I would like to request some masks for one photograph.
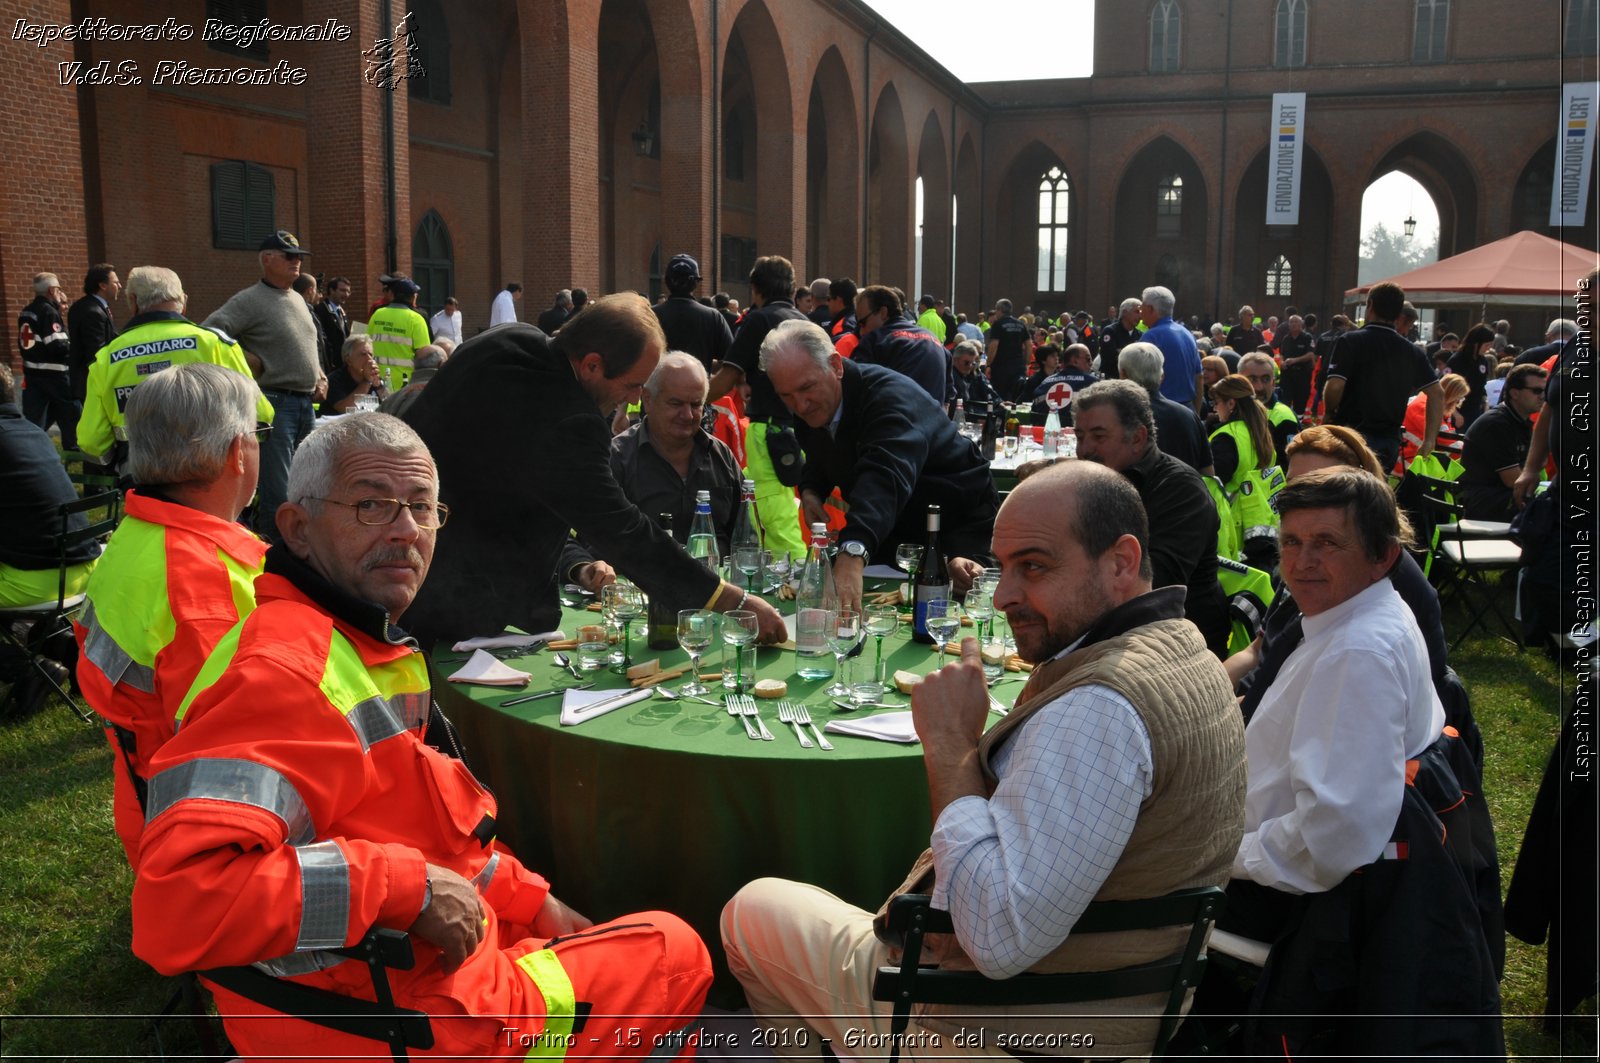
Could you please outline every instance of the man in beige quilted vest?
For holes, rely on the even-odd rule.
[[[1030,477],[1011,493],[996,518],[992,547],[1003,573],[994,601],[1010,620],[1020,654],[1036,666],[1013,710],[984,734],[990,704],[975,640],[964,640],[962,660],[928,676],[913,695],[913,715],[923,747],[934,823],[930,847],[898,892],[931,892],[935,906],[951,912],[956,933],[938,944],[942,962],[1002,979],[1026,971],[1097,970],[1144,962],[1178,951],[1184,930],[1074,937],[1072,927],[1090,901],[1157,897],[1176,890],[1225,883],[1242,834],[1246,774],[1242,723],[1226,674],[1193,624],[1183,618],[1184,587],[1152,588],[1145,511],[1133,486],[1113,471],[1088,462],[1067,462]],[[872,976],[896,952],[875,935],[873,915],[810,885],[765,878],[746,885],[724,909],[721,930],[730,968],[742,983],[753,1012],[776,1032],[770,1042],[781,1055],[817,1056],[824,1037],[842,1059],[887,1054],[890,1006],[871,1001]],[[1003,1056],[1008,1037],[1046,1035],[1036,1043],[1083,1045],[1083,1055],[1135,1055],[1149,1051],[1156,1021],[1125,1016],[1159,1012],[1160,1002],[1143,998],[1095,1004],[1074,1017],[1055,1007],[979,1015],[943,1009],[918,1014],[905,1043],[909,1057]]]

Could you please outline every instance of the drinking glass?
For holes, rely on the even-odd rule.
[[[747,591],[755,593],[754,579],[757,573],[761,571],[763,566],[763,551],[759,544],[739,546],[733,553],[733,566],[744,575]]]
[[[967,615],[973,619],[976,631],[980,638],[984,635],[985,621],[992,621],[995,612],[993,604],[992,593],[983,590],[975,585],[964,597],[963,602]]]
[[[1001,579],[1001,570],[997,567],[986,567],[978,577],[974,580],[973,589],[982,591],[992,598],[996,592]]]
[[[1019,442],[1018,437],[1014,435],[1008,435],[1003,438],[1002,445],[1004,457],[1009,460],[1015,458],[1018,450]]]
[[[919,569],[924,547],[920,545],[911,543],[901,543],[896,547],[895,556],[895,562],[896,566],[907,572],[910,580],[906,596],[908,600],[913,592],[916,575]]]
[[[610,646],[606,624],[580,625],[577,636],[578,667],[584,671],[597,671],[605,668],[609,662],[610,654]]]
[[[735,648],[736,675],[735,680],[736,689],[742,689],[743,685],[743,647],[754,642],[758,634],[758,621],[755,613],[747,610],[732,610],[723,614],[722,634],[725,643]]]
[[[678,613],[677,637],[680,646],[691,658],[690,680],[680,688],[680,693],[688,695],[705,695],[709,689],[699,680],[700,660],[714,639],[716,614],[710,610],[700,609],[685,609]]]
[[[1015,652],[1015,643],[1007,619],[998,613],[991,621],[989,635],[982,641],[981,650],[983,669],[986,680],[992,681],[1001,677],[1004,673],[1006,660]]]
[[[612,671],[622,673],[632,664],[630,654],[631,621],[645,614],[644,594],[636,585],[619,580],[602,589],[602,611],[621,627],[623,636],[623,651],[621,663],[612,667]]]
[[[940,665],[945,654],[945,648],[960,628],[961,607],[959,603],[947,599],[931,601],[926,605],[925,626],[935,645],[935,668]]]
[[[873,635],[876,641],[873,679],[880,696],[888,687],[885,675],[882,648],[884,638],[896,631],[899,621],[899,615],[896,606],[871,606],[867,608],[863,625],[865,633]],[[857,683],[853,688],[858,689],[865,684]]]
[[[847,677],[849,666],[849,655],[862,638],[862,616],[857,608],[849,606],[844,606],[839,609],[829,630],[828,643],[836,658],[836,681],[824,692],[831,697],[848,697],[851,692],[851,685]]]

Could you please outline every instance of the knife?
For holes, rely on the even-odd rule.
[[[563,694],[566,690],[573,689],[579,690],[588,689],[594,686],[593,682],[573,686],[551,689],[502,702],[500,707],[508,707],[556,695]]]

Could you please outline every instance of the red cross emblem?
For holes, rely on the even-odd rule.
[[[1063,408],[1071,402],[1073,391],[1072,387],[1064,382],[1058,382],[1047,390],[1045,398],[1047,405],[1052,409],[1058,410]]]

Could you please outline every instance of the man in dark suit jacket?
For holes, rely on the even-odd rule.
[[[988,561],[998,498],[987,464],[978,450],[918,383],[894,370],[841,358],[825,330],[808,321],[783,321],[762,343],[760,362],[779,398],[795,414],[797,435],[808,459],[798,489],[807,522],[825,521],[823,502],[837,486],[849,508],[833,573],[841,604],[860,606],[863,569],[869,560],[892,564],[897,543],[925,541],[928,506],[941,506],[940,542],[957,588],[967,585]]]
[[[350,298],[351,288],[349,280],[341,275],[328,279],[324,286],[323,298],[312,306],[312,314],[322,338],[321,348],[323,373],[331,377],[343,364],[342,355],[343,345],[350,333],[350,320],[342,305]]]
[[[88,371],[98,350],[113,340],[117,334],[110,307],[123,289],[115,267],[108,263],[100,263],[90,267],[84,281],[84,295],[69,308],[67,318],[70,356],[69,371],[72,398],[81,403],[85,399]]]

